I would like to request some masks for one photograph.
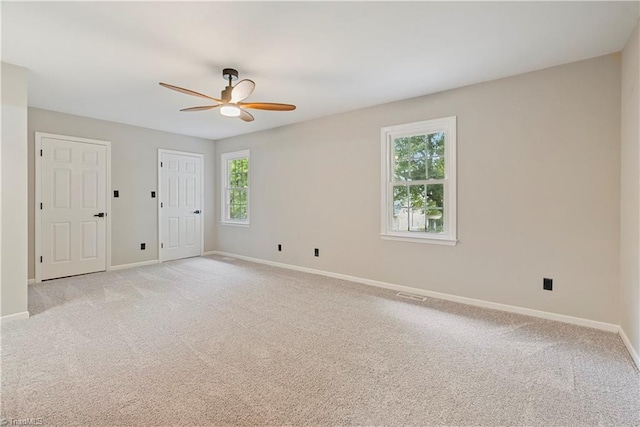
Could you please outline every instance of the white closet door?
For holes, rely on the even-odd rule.
[[[202,225],[200,200],[201,188],[201,175],[202,161],[201,157],[170,153],[161,153],[161,250],[161,260],[165,261],[201,255],[202,239],[201,229]]]
[[[42,149],[40,178],[41,198],[41,261],[41,280],[106,270],[106,146],[72,141],[56,138],[42,137]]]

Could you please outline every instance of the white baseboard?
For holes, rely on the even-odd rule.
[[[112,271],[126,269],[145,266],[157,264],[159,263],[159,260],[155,259],[157,260],[152,260],[134,263],[118,265],[109,267],[111,272]]]
[[[525,315],[539,318],[588,327],[614,333],[618,333],[620,329],[618,325],[565,315],[538,310],[482,300],[470,298],[416,288],[347,275],[266,260],[218,251],[214,251],[210,254],[225,256],[262,264],[320,275],[363,284],[398,291],[475,306]]]
[[[126,264],[117,265],[109,267],[108,271],[114,271],[132,268],[145,266],[157,264],[159,263],[159,260],[148,260],[150,261],[145,261],[141,262]],[[28,279],[28,284],[31,284],[36,283],[36,279]]]
[[[620,327],[619,330],[619,334],[621,337],[632,359],[635,363],[638,368],[639,370],[640,368],[640,358],[638,354],[634,348],[633,347],[628,337],[622,327]]]
[[[30,318],[29,317],[30,315],[28,311],[24,311],[22,312],[16,313],[9,315],[7,315],[0,317],[0,323],[5,323],[11,321]]]
[[[203,252],[201,256],[209,256],[218,254],[218,252],[216,251],[206,251],[208,252]]]

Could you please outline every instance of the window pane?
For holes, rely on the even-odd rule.
[[[230,208],[230,219],[239,220],[247,219],[247,216],[246,211],[247,213],[246,205],[231,205]]]
[[[410,224],[409,231],[425,231],[425,217],[426,195],[426,185],[411,185],[409,188],[409,199],[410,205],[409,218]]]
[[[410,197],[410,206],[414,208],[423,208],[426,204],[426,189],[425,185],[409,185]]]
[[[403,137],[399,138],[394,138],[394,181],[406,181],[411,179],[410,172],[410,141],[408,137]]]
[[[427,135],[427,152],[428,160],[427,158],[428,178],[431,179],[445,179],[445,160],[444,156],[445,138],[444,132],[436,133]]]
[[[241,188],[248,188],[248,170],[249,164],[247,158],[242,158],[240,159],[234,159],[229,162],[229,182],[230,187]]]
[[[240,220],[242,219],[246,219],[247,217],[247,205],[245,204],[231,204],[229,207],[230,219]]]
[[[400,159],[395,161],[395,165],[394,178],[395,181],[407,181],[411,179],[410,170],[410,162],[405,159]]]
[[[422,134],[408,137],[394,138],[394,181],[424,180],[427,178],[427,135]]]
[[[426,196],[426,218],[427,222],[426,227],[426,232],[437,233],[442,233],[444,230],[444,184],[433,184],[427,185]]]
[[[236,219],[240,220],[247,219],[247,206],[245,205],[233,205],[232,208],[232,219]]]
[[[397,231],[408,231],[408,200],[407,196],[408,192],[406,186],[393,186],[393,207],[392,226],[392,230]]]
[[[410,142],[408,137],[403,137],[399,138],[394,138],[394,155],[396,159],[408,159],[410,156]]]
[[[421,135],[415,135],[410,137],[410,142],[411,162],[410,166],[411,170],[411,180],[422,180],[426,179],[427,172],[426,169],[426,160],[427,156],[426,151],[426,145],[427,135],[423,134]]]
[[[402,209],[408,207],[407,190],[407,186],[393,186],[393,194],[394,198],[393,201],[394,215],[398,213]]]
[[[229,218],[237,220],[247,219],[247,194],[246,190],[232,190],[229,194]]]
[[[425,217],[425,209],[416,207],[411,207],[409,212],[409,216],[410,226],[409,231],[416,232],[424,232],[426,224]]]
[[[246,190],[232,190],[230,193],[230,204],[246,204]]]

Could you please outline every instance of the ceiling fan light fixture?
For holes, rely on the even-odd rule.
[[[237,105],[229,104],[225,104],[220,107],[220,112],[223,116],[230,117],[239,117],[241,113],[241,109]]]

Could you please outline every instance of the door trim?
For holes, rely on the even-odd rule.
[[[162,250],[161,246],[162,242],[162,210],[160,206],[162,198],[162,173],[161,162],[162,154],[173,154],[196,157],[200,158],[201,162],[200,175],[200,203],[201,219],[200,223],[201,227],[201,233],[200,256],[202,256],[204,252],[204,197],[204,153],[199,153],[189,152],[166,149],[158,149],[157,162],[157,221],[158,229],[157,238],[158,262],[161,263],[164,261],[162,257]]]
[[[75,137],[35,131],[35,184],[34,217],[35,227],[34,231],[35,249],[34,259],[35,271],[35,283],[41,282],[41,269],[39,259],[42,253],[41,248],[41,212],[39,205],[41,198],[41,157],[39,153],[42,148],[42,138],[48,138],[89,144],[102,145],[106,147],[106,236],[105,241],[106,249],[105,253],[106,257],[105,263],[107,271],[111,270],[111,168],[111,142],[109,141]]]

